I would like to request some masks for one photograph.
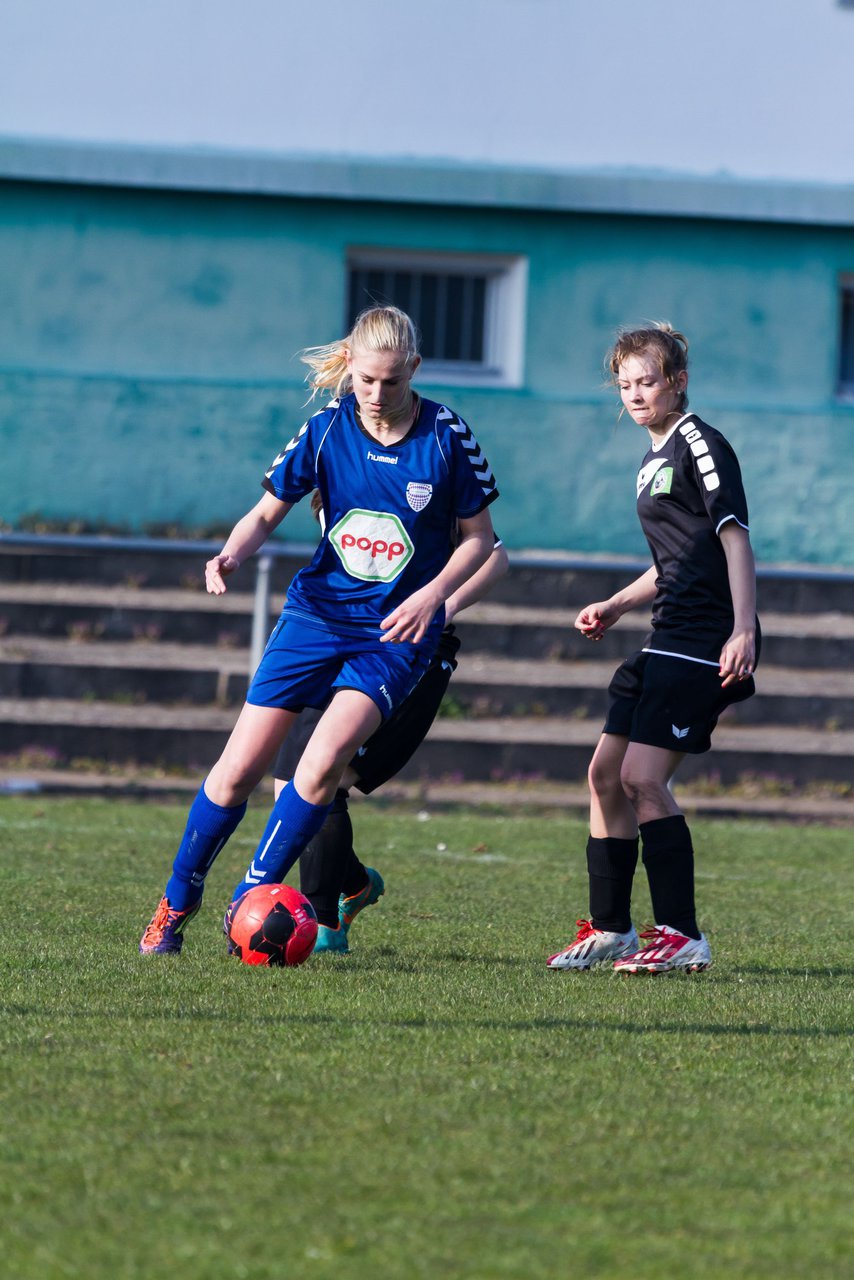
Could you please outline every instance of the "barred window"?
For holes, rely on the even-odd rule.
[[[422,375],[439,381],[515,386],[522,380],[526,264],[524,259],[481,255],[461,255],[354,248],[348,253],[348,329],[359,312],[372,305],[396,304],[411,316],[421,333]]]
[[[854,276],[843,280],[840,293],[839,374],[838,393],[846,398],[854,396]]]

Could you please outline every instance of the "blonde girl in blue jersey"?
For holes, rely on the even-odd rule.
[[[232,896],[232,905],[254,884],[280,882],[325,820],[344,769],[358,749],[401,702],[427,666],[443,625],[443,604],[491,555],[495,541],[488,507],[498,495],[492,474],[468,426],[447,407],[420,397],[410,385],[420,362],[413,321],[395,307],[375,307],[361,314],[345,339],[304,352],[312,393],[331,391],[334,398],[310,419],[276,459],[264,479],[265,495],[236,525],[220,553],[205,565],[206,590],[216,596],[227,591],[227,579],[264,544],[297,500],[319,489],[328,523],[311,565],[297,573],[229,741],[196,796],[162,899],[140,942],[141,953],[179,953],[185,926],[200,908],[206,872],[244,815],[248,798],[265,773],[303,706],[327,706],[290,782],[280,793],[249,869]],[[451,551],[454,528],[461,534]]]

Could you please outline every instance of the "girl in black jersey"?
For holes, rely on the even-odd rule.
[[[712,962],[710,950],[695,915],[693,852],[690,831],[668,785],[685,755],[706,752],[721,710],[752,695],[760,632],[755,614],[755,568],[748,530],[747,509],[738,461],[725,437],[687,410],[687,340],[667,324],[620,333],[606,363],[625,410],[651,439],[637,478],[638,514],[654,563],[648,571],[609,599],[585,606],[574,624],[590,640],[598,640],[628,610],[652,604],[652,630],[642,649],[624,661],[610,684],[608,715],[588,772],[591,795],[590,835],[587,847],[590,919],[581,921],[576,941],[547,961],[554,969],[585,969],[607,961],[623,973],[706,970]],[[631,922],[630,901],[640,836],[656,926],[638,936]]]

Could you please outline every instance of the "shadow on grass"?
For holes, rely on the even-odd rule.
[[[741,965],[734,972],[734,976],[745,975],[778,978],[792,978],[837,979],[854,977],[854,968],[838,966],[828,966],[811,968],[804,966],[787,966],[780,968],[762,965]]]
[[[804,1039],[854,1039],[854,1029],[846,1027],[780,1027],[767,1023],[736,1024],[610,1021],[598,1018],[591,1019],[552,1017],[525,1019],[483,1019],[459,1017],[363,1018],[345,1017],[340,1014],[285,1013],[281,1014],[236,1013],[228,1015],[217,1009],[212,1012],[159,1009],[155,1012],[121,1009],[96,1011],[66,1007],[60,1013],[52,1012],[51,1016],[59,1020],[94,1022],[130,1020],[137,1022],[207,1022],[219,1024],[283,1025],[352,1027],[369,1024],[399,1030],[483,1030],[536,1032],[541,1031],[561,1031],[572,1032],[593,1030],[623,1034],[692,1034],[719,1037],[769,1037]],[[45,1017],[44,1008],[19,1005],[0,1005],[0,1018]]]
[[[490,968],[497,967],[526,969],[531,967],[531,961],[529,957],[508,956],[495,954],[490,956],[474,955],[462,952],[448,952],[438,959],[440,963],[465,964],[469,967],[483,967]]]
[[[423,964],[403,959],[395,947],[385,944],[372,947],[370,955],[347,953],[341,954],[321,953],[311,957],[312,965],[327,965],[332,969],[340,965],[342,972],[356,972],[358,968],[363,974],[374,968],[376,959],[393,962],[395,974],[416,974],[424,972]],[[530,957],[498,955],[488,956],[470,954],[460,951],[450,952],[431,958],[431,967],[439,969],[447,966],[463,964],[470,968],[510,968],[522,970],[532,967]]]

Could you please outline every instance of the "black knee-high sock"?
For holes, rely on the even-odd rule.
[[[669,925],[689,937],[700,938],[700,932],[697,926],[694,891],[694,857],[691,836],[685,818],[680,814],[640,824],[640,833],[643,845],[643,861],[647,873],[654,916],[656,923]]]
[[[321,924],[331,928],[338,927],[338,901],[351,860],[355,858],[353,851],[353,832],[348,808],[347,791],[338,790],[322,828],[303,851],[299,860],[301,892],[309,898]]]
[[[638,858],[638,839],[598,838],[590,836],[587,843],[587,861],[589,881],[589,901],[591,922],[595,928],[611,932],[627,933],[631,927],[631,898],[633,878]]]
[[[369,878],[365,867],[351,847],[344,871],[342,883],[342,892],[346,898],[354,896],[362,891],[368,883]]]

